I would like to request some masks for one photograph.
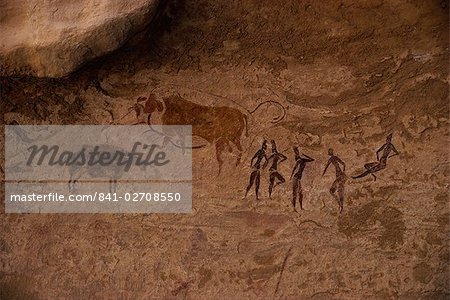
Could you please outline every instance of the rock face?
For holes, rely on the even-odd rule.
[[[0,30],[2,38],[0,44],[0,76],[21,76],[58,77],[65,76],[87,61],[110,52],[118,48],[130,37],[148,25],[157,8],[159,0],[136,0],[132,1],[110,0],[83,0],[65,1],[61,0],[25,1],[5,0],[0,3]]]
[[[158,101],[177,94],[184,99],[164,112],[175,118],[185,112],[192,111],[191,125],[207,128],[218,121],[193,111],[194,104],[223,109],[237,108],[248,117],[248,133],[241,134],[242,162],[236,166],[239,148],[217,135],[225,136],[241,123],[220,116],[221,129],[210,131],[217,141],[192,151],[193,214],[7,214],[3,213],[4,184],[0,184],[0,299],[104,299],[141,299],[209,299],[219,295],[224,299],[309,299],[313,300],[364,299],[434,300],[450,298],[450,233],[449,80],[449,19],[447,1],[350,0],[336,1],[281,1],[173,0],[183,6],[169,15],[179,15],[162,35],[155,28],[154,42],[138,43],[129,52],[122,48],[73,76],[63,79],[1,78],[0,132],[3,124],[134,124],[141,121],[131,109],[140,97],[155,93]],[[275,140],[279,151],[289,157],[277,169],[287,182],[276,186],[269,199],[270,165],[261,171],[260,200],[256,200],[254,185],[244,200],[252,169],[249,163],[264,139]],[[316,160],[305,167],[301,182],[304,211],[292,211],[293,181],[289,178],[295,165],[293,145]],[[343,213],[338,213],[338,203],[329,191],[336,177],[333,165],[322,175],[329,158],[327,154],[329,147],[345,162],[348,179],[345,183]],[[364,164],[377,160],[375,151],[383,145],[388,133],[393,133],[393,143],[400,154],[388,159],[387,167],[377,173],[376,182],[371,175],[356,180],[351,177],[364,171]],[[270,100],[277,101],[287,109],[286,117],[276,124],[271,121],[280,114],[277,105],[263,105],[251,114],[258,105]],[[0,162],[4,162],[4,135],[0,134]],[[149,183],[138,192],[155,192],[155,186]],[[223,166],[219,175],[217,152],[222,152]],[[194,145],[207,144],[204,139],[193,137]],[[151,117],[155,122],[163,120],[158,113]],[[273,152],[269,141],[266,156]],[[0,163],[0,182],[4,179]]]

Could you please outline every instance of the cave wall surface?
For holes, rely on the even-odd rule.
[[[179,94],[181,110],[186,101],[206,106],[234,108],[248,117],[248,134],[235,137],[242,145],[242,153],[232,142],[224,146],[215,142],[193,152],[193,213],[186,215],[168,214],[52,215],[0,214],[0,289],[9,298],[128,299],[170,298],[203,299],[220,297],[226,299],[449,299],[449,141],[448,6],[446,1],[282,1],[258,1],[200,0],[171,3],[159,26],[113,53],[62,79],[2,78],[1,124],[133,124],[138,120],[133,113],[123,117],[138,98],[154,93],[158,99]],[[253,189],[244,200],[245,189],[251,172],[250,160],[264,139],[276,141],[279,150],[289,158],[278,167],[287,182],[275,188],[271,199],[267,196],[269,169],[261,171],[261,200],[256,201]],[[296,213],[292,208],[292,182],[289,178],[294,164],[292,148],[296,146],[316,160],[306,166],[303,176],[304,210]],[[330,146],[346,165],[344,212],[338,213],[338,203],[328,192],[335,176],[332,168],[322,177]],[[375,152],[384,142],[388,133],[393,133],[393,142],[400,155],[389,158],[387,168],[377,173],[377,181],[370,176],[359,179],[350,178],[363,170],[364,164],[376,160]],[[255,106],[265,101],[276,101],[286,109],[286,116],[278,123],[271,122],[279,114],[278,105],[264,105],[250,115]],[[215,133],[218,140],[234,121],[218,117],[213,121],[225,125]],[[216,149],[221,153],[222,169],[219,175]],[[236,159],[241,154],[242,162],[236,166]]]

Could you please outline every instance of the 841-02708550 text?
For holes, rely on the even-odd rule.
[[[38,193],[26,194],[11,194],[9,200],[12,202],[98,202],[117,202],[121,201],[132,202],[145,202],[143,201],[152,202],[178,202],[182,200],[182,193],[174,192],[128,192],[120,194],[118,193],[102,193],[96,192],[91,194],[71,194],[67,196],[62,194],[56,193],[36,194]]]

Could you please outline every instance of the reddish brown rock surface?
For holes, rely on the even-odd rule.
[[[249,136],[242,135],[243,162],[236,167],[236,149],[224,151],[223,171],[218,177],[215,144],[193,151],[193,214],[186,215],[0,215],[0,285],[4,295],[18,298],[183,299],[447,299],[449,295],[449,138],[448,7],[446,1],[283,1],[203,1],[186,1],[170,14],[171,26],[142,42],[127,46],[111,56],[62,80],[3,78],[1,108],[4,123],[16,121],[22,124],[108,124],[114,120],[128,125],[137,121],[133,114],[121,119],[138,98],[153,92],[159,99],[178,94],[186,100],[200,105],[233,107],[247,115],[257,104],[267,100],[277,100],[287,109],[287,117],[277,124],[270,123],[278,109],[270,105],[249,116]],[[335,177],[333,169],[322,177],[329,146],[345,161],[347,176],[358,174],[366,163],[376,159],[375,153],[389,132],[400,155],[390,158],[386,169],[379,171],[376,183],[370,176],[346,182],[343,214],[338,214],[338,205],[328,191]],[[243,199],[250,172],[249,162],[264,138],[277,140],[279,149],[289,157],[279,168],[288,182],[275,188],[272,200],[267,197],[268,169],[262,173],[261,201],[255,201],[253,192]],[[299,145],[302,151],[316,159],[306,167],[302,181],[305,212],[292,212],[290,175],[293,165],[292,145]]]

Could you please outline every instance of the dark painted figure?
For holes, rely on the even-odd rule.
[[[292,202],[294,210],[296,211],[296,208],[297,196],[299,200],[300,209],[303,210],[303,192],[301,184],[302,174],[305,168],[306,164],[314,161],[314,159],[303,153],[303,158],[299,151],[298,147],[292,147],[295,154],[295,165],[292,172],[291,177],[294,180],[292,181],[293,187],[293,195]]]
[[[253,170],[250,176],[250,180],[248,185],[246,189],[245,197],[247,197],[248,192],[252,187],[254,183],[255,185],[255,191],[257,201],[259,198],[260,174],[260,171],[263,158],[267,164],[267,158],[266,154],[267,142],[265,139],[262,144],[261,149],[257,151],[251,160],[251,166]]]
[[[392,143],[392,134],[389,134],[386,139],[386,143],[376,151],[377,158],[377,162],[368,163],[364,165],[366,171],[359,175],[351,177],[355,179],[364,177],[368,175],[372,175],[375,182],[377,178],[374,173],[375,173],[386,168],[387,164],[387,159],[391,157],[399,154],[395,147]],[[381,159],[379,156],[380,152],[382,152]],[[390,153],[392,152],[394,153],[391,156]]]
[[[274,188],[278,185],[284,183],[285,181],[284,177],[279,173],[278,169],[278,165],[287,159],[287,157],[281,153],[278,152],[275,141],[273,140],[271,141],[272,149],[272,153],[270,157],[269,157],[264,165],[264,169],[271,161],[272,163],[269,170],[270,173],[269,178],[269,197],[270,199]]]
[[[330,189],[330,193],[337,201],[339,205],[339,210],[341,213],[343,209],[344,195],[344,185],[346,181],[347,177],[345,173],[345,163],[338,157],[334,153],[333,149],[329,148],[328,153],[330,157],[325,168],[322,176],[325,174],[330,164],[332,164],[335,168],[336,174],[336,178],[332,185]],[[340,168],[342,164],[343,169]]]

